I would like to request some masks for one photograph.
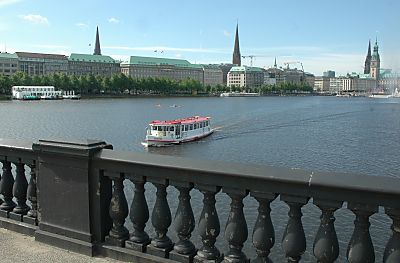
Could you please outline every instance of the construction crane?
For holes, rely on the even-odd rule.
[[[247,56],[243,56],[241,57],[245,59],[246,58],[250,58],[250,66],[253,66],[253,59],[255,59],[257,57],[265,57],[267,56],[257,55],[245,55]]]

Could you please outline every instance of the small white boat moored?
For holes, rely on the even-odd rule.
[[[181,119],[164,121],[155,120],[150,123],[147,128],[146,137],[144,142],[141,144],[146,147],[155,146],[164,146],[178,144],[191,141],[197,140],[207,136],[214,132],[212,128],[211,129],[210,117],[195,116]]]

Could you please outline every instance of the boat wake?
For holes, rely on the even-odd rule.
[[[319,123],[328,121],[333,120],[338,118],[342,118],[345,116],[349,116],[355,113],[362,112],[364,111],[354,111],[350,112],[345,112],[325,115],[317,116],[319,117],[307,118],[301,119],[290,122],[285,122],[268,125],[254,129],[249,130],[243,129],[243,127],[251,127],[245,123],[250,122],[255,123],[255,120],[247,120],[247,122],[240,122],[228,125],[223,125],[213,129],[220,132],[214,135],[212,139],[217,140],[227,139],[240,136],[246,136],[252,134],[256,134],[263,133],[267,131],[275,130],[284,128],[295,127],[302,127],[308,123]],[[259,123],[265,123],[265,120],[259,120]],[[233,132],[225,133],[228,131],[232,131]]]

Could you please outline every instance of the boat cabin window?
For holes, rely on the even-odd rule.
[[[166,126],[162,126],[162,129],[164,132],[167,131],[167,127]]]
[[[188,125],[185,125],[185,129],[183,130],[188,131]]]
[[[200,128],[203,128],[203,122],[200,122]]]
[[[194,129],[197,129],[198,124],[196,122],[194,125]]]
[[[160,131],[162,131],[162,126],[157,126],[157,130]]]
[[[157,130],[157,126],[152,126],[152,130]]]
[[[206,121],[206,126],[210,125],[209,124],[209,121]]]
[[[174,131],[174,127],[172,125],[169,130],[170,131]]]
[[[190,124],[189,126],[189,130],[193,130],[193,124]]]

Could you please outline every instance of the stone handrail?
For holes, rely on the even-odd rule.
[[[306,240],[301,218],[301,208],[311,200],[321,211],[320,225],[314,240],[313,253],[317,262],[333,262],[339,257],[339,244],[334,225],[336,210],[343,207],[344,202],[356,216],[353,233],[347,248],[347,258],[349,262],[375,262],[375,253],[369,230],[369,217],[377,212],[380,206],[392,220],[392,234],[387,242],[382,262],[400,262],[400,178],[309,171],[257,165],[249,165],[129,152],[114,151],[110,145],[100,141],[62,141],[42,140],[33,144],[0,140],[0,159],[3,164],[3,171],[0,183],[0,191],[4,200],[0,206],[0,226],[25,232],[17,229],[29,228],[37,240],[90,255],[100,254],[129,261],[152,262],[247,262],[251,259],[241,250],[248,239],[248,229],[243,209],[243,199],[250,194],[259,203],[258,214],[252,233],[252,242],[258,257],[250,261],[271,262],[269,255],[275,244],[275,234],[270,215],[270,203],[278,197],[289,206],[288,220],[281,244],[288,262],[299,262],[306,249]],[[228,246],[228,251],[220,251],[215,242],[220,233],[220,222],[215,204],[215,196],[222,192],[231,199],[230,210],[225,226],[224,236]],[[195,188],[203,194],[203,204],[194,204],[202,209],[200,217],[195,220],[190,201],[190,191]],[[167,186],[174,186],[179,192],[179,203],[173,218],[167,199]],[[24,164],[31,167],[31,181],[35,183],[37,178],[37,204],[39,208],[36,214],[36,186],[26,193]],[[145,184],[153,184],[157,190],[154,207],[149,209],[145,194]],[[124,186],[130,180],[135,186],[132,203],[128,204]],[[178,237],[178,241],[174,245],[167,233],[173,219]],[[202,247],[195,247],[190,238],[196,226],[202,241]],[[15,178],[12,188],[21,189],[10,192],[12,173],[9,163],[14,163],[16,167]],[[1,206],[11,199],[17,200],[16,210]],[[151,237],[146,233],[145,228],[150,218],[155,235]],[[29,227],[24,218],[35,218],[33,227]],[[129,231],[125,224],[128,219],[133,223],[133,230]],[[26,207],[26,199],[31,200],[31,207]]]

